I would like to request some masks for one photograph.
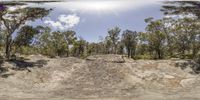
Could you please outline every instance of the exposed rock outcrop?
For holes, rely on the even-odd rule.
[[[28,69],[20,70],[16,70],[15,67],[21,67],[18,65],[12,63],[14,62],[4,62],[3,67],[10,70],[3,75],[9,75],[6,77],[0,78],[0,99],[6,100],[5,96],[15,100],[19,100],[27,98],[37,98],[37,100],[43,100],[45,96],[50,100],[66,100],[66,98],[80,99],[82,98],[86,99],[111,98],[115,97],[118,98],[128,98],[132,97],[137,100],[137,98],[145,100],[150,96],[148,100],[155,100],[152,95],[157,94],[158,99],[159,98],[165,95],[166,96],[165,100],[170,100],[170,95],[171,97],[173,93],[177,93],[176,100],[180,100],[181,91],[184,91],[189,94],[193,91],[196,91],[196,93],[200,93],[199,89],[200,87],[199,82],[200,84],[199,74],[193,73],[193,69],[196,64],[195,62],[191,63],[187,61],[181,60],[133,60],[124,58],[120,55],[100,55],[90,56],[85,60],[72,57],[64,58],[47,58],[43,56],[31,55],[33,56],[26,57],[30,59],[28,59],[23,62],[33,64],[33,66],[24,66]],[[38,68],[38,61],[43,61],[42,66]],[[40,66],[41,62],[39,62]],[[168,95],[169,99],[167,99]],[[57,98],[59,99],[52,99]]]

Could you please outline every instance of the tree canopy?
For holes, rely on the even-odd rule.
[[[20,7],[14,10],[11,10],[9,9],[10,5],[21,5],[21,3],[15,3],[17,4],[9,3],[11,4],[6,4],[2,6],[6,9],[4,9],[0,10],[0,20],[2,31],[4,31],[5,37],[5,54],[7,59],[11,58],[10,57],[10,53],[12,49],[13,39],[12,37],[13,33],[17,31],[22,26],[27,22],[30,21],[35,21],[36,19],[40,19],[48,15],[51,10],[52,9],[48,9],[36,7],[30,7],[20,8]]]

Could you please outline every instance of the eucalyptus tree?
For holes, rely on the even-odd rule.
[[[23,26],[17,33],[17,35],[14,39],[14,42],[15,46],[19,47],[24,46],[29,46],[33,41],[34,36],[38,34],[39,32],[39,30],[36,30],[38,29],[31,26],[25,25],[27,26]]]
[[[125,47],[123,42],[121,41],[119,41],[117,47],[117,54],[121,54],[120,55],[124,54],[124,49]]]
[[[138,38],[137,51],[136,51],[138,55],[143,56],[144,55],[148,55],[146,54],[152,53],[147,49],[149,49],[148,46],[148,39],[147,41],[148,37],[148,34],[144,32],[138,32]]]
[[[52,32],[50,38],[51,39],[50,42],[53,46],[54,47],[50,49],[53,49],[57,57],[58,56],[62,56],[66,54],[64,53],[66,53],[68,48],[66,47],[68,46],[65,40],[64,35],[63,33],[59,31],[54,31],[56,32]]]
[[[10,53],[12,49],[13,41],[13,37],[12,39],[13,34],[23,26],[27,22],[32,21],[36,21],[34,20],[42,18],[48,15],[51,9],[47,9],[38,7],[25,7],[25,8],[20,6],[21,4],[21,3],[19,4],[15,4],[14,8],[15,6],[16,8],[14,9],[10,9],[13,5],[8,4],[4,5],[3,4],[4,9],[1,9],[0,12],[0,25],[2,29],[3,31],[4,29],[5,39],[5,57],[8,59],[10,59]]]
[[[109,29],[108,31],[108,35],[107,39],[110,39],[111,45],[111,52],[115,54],[117,53],[117,44],[120,38],[119,39],[119,35],[121,31],[122,30],[118,27],[114,27],[113,29]]]
[[[145,19],[145,22],[149,23],[148,24],[146,28],[147,40],[149,46],[149,50],[156,53],[155,55],[157,55],[156,58],[161,59],[163,58],[164,54],[164,50],[166,41],[166,37],[165,32],[164,34],[161,30],[162,26],[162,24],[160,20],[153,21],[153,19],[151,18],[147,18],[149,19]]]
[[[72,45],[73,45],[73,43],[77,40],[76,33],[76,32],[72,30],[68,30],[61,33],[64,35],[64,38],[66,42],[67,50],[66,52],[67,54],[68,57],[70,52],[69,48],[70,50],[69,46]]]
[[[124,43],[126,50],[128,54],[128,57],[134,58],[136,52],[136,48],[138,40],[138,35],[136,31],[126,30],[125,30],[122,35],[122,42]]]
[[[173,17],[174,21],[176,25],[173,30],[176,36],[176,45],[181,53],[182,57],[184,57],[186,51],[188,51],[187,55],[190,51],[192,51],[192,58],[195,57],[196,53],[197,55],[199,51],[199,42],[198,38],[199,34],[199,25],[200,15],[200,11],[199,6],[200,8],[200,2],[198,1],[165,1],[167,2],[163,2],[163,7],[162,5],[161,11],[167,16]]]
[[[72,55],[76,57],[84,57],[88,54],[86,54],[87,52],[87,48],[86,48],[88,44],[88,42],[81,37],[79,37],[79,39],[73,43],[72,51]]]
[[[200,17],[200,8],[199,10],[200,1],[166,1],[164,2],[163,3],[163,7],[162,5],[161,11],[166,15],[184,15],[197,16],[198,20]]]
[[[160,23],[160,31],[164,33],[166,37],[166,49],[165,47],[166,52],[165,52],[168,57],[172,57],[176,55],[173,54],[176,52],[176,47],[174,34],[173,30],[175,26],[176,21],[174,21],[176,20],[170,17],[167,18],[165,17],[161,19],[159,19]]]
[[[178,51],[180,52],[182,58],[185,58],[186,52],[187,50],[187,56],[192,50],[192,59],[199,51],[199,43],[200,43],[198,39],[199,34],[200,36],[200,31],[198,29],[199,25],[200,25],[197,19],[188,18],[184,18],[182,19],[177,19],[174,30],[173,31],[175,35],[176,41],[176,46],[178,47]]]
[[[34,44],[34,48],[35,46],[38,50],[38,52],[44,55],[47,55],[53,57],[55,56],[55,52],[54,47],[52,43],[52,32],[51,32],[52,30],[48,27],[41,27],[40,29],[40,33],[35,36],[34,39],[35,37]]]
[[[105,54],[109,54],[112,53],[112,42],[110,38],[108,37],[110,36],[106,36],[105,39]]]
[[[27,26],[23,26],[17,33],[17,36],[13,39],[13,43],[15,48],[15,52],[19,50],[27,48],[27,49],[33,47],[33,45],[32,45],[34,41],[34,37],[38,34],[40,33],[38,29],[39,25],[38,27],[34,27],[26,25]],[[32,50],[33,52],[35,51],[33,50]],[[22,53],[21,51],[20,53]]]

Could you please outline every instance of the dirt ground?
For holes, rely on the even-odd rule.
[[[102,55],[90,56],[85,59],[80,59],[72,57],[64,58],[49,58],[39,55],[32,55],[24,58],[27,58],[23,60],[12,61],[8,62],[3,62],[1,66],[0,89],[0,100],[200,100],[200,80],[197,69],[199,65],[194,62],[190,60],[181,60],[177,59],[165,60],[134,60],[123,57],[120,55]]]

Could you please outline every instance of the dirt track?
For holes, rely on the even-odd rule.
[[[5,62],[2,66],[7,68],[9,65],[9,71],[1,74],[1,75],[7,77],[0,78],[0,100],[200,100],[200,80],[199,75],[194,73],[192,69],[194,69],[195,63],[191,61],[177,60],[162,60],[158,61],[148,60],[139,60],[135,61],[130,59],[124,58],[119,55],[113,55],[91,56],[85,60],[71,57],[67,58],[58,58],[52,59],[41,56],[34,55],[27,57],[30,59],[23,62]],[[19,67],[23,66],[23,68]]]

